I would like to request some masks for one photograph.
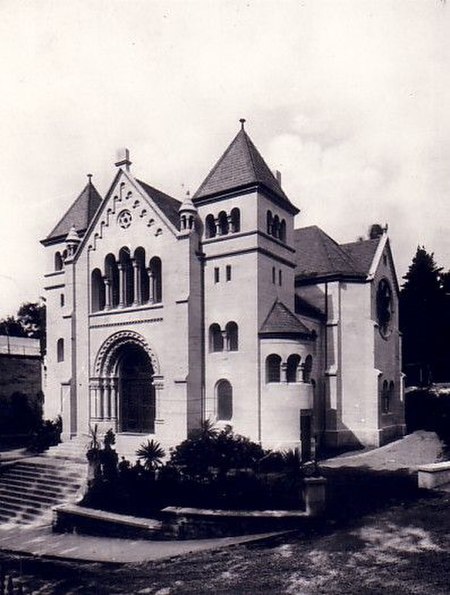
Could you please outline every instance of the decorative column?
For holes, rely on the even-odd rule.
[[[112,290],[111,281],[108,276],[104,276],[103,278],[105,285],[105,309],[108,310],[112,308]]]
[[[95,420],[99,418],[99,406],[100,386],[99,379],[91,379],[90,386],[90,419]]]
[[[287,369],[288,367],[287,362],[282,362],[280,368],[280,381],[284,383],[287,383]]]
[[[108,420],[111,419],[111,378],[110,380],[109,378],[105,380],[104,393],[104,413],[103,418]]]
[[[151,268],[146,268],[147,271],[149,279],[149,301],[151,304],[155,302],[154,293],[154,277],[153,272]]]
[[[99,393],[97,412],[97,419],[102,420],[104,419],[105,415],[105,389],[106,379],[101,378],[100,380],[100,384]]]
[[[142,301],[141,280],[141,268],[137,259],[133,258],[131,261],[133,266],[134,272],[134,298],[133,305],[136,306],[141,305]]]
[[[121,263],[118,264],[119,276],[119,307],[123,308],[124,306],[125,308],[126,301],[125,297],[126,287],[126,271],[125,266]]]
[[[117,424],[117,401],[118,383],[118,379],[116,378],[112,378],[111,380],[110,378],[111,385],[110,383],[111,391],[111,420],[116,422]]]

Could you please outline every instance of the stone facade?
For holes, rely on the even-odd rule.
[[[403,433],[403,408],[398,325],[398,289],[387,234],[363,243],[339,246],[317,228],[294,229],[294,216],[299,212],[284,193],[243,127],[193,197],[180,202],[131,176],[127,150],[117,164],[118,172],[103,200],[90,182],[44,242],[48,256],[45,283],[48,313],[46,416],[62,414],[64,439],[84,434],[96,423],[102,432],[111,427],[118,433],[118,450],[129,455],[148,437],[153,437],[166,447],[176,445],[206,418],[272,448],[301,447],[306,458],[312,454],[313,441],[336,446],[355,444],[380,444]],[[379,326],[380,311],[383,318],[382,333]]]

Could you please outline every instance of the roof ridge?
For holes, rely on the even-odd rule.
[[[231,142],[221,155],[212,168],[195,193],[193,197],[195,199],[198,194],[203,187],[207,185],[208,182],[217,170],[220,164],[224,159],[231,149],[234,143],[243,129],[240,129]]]

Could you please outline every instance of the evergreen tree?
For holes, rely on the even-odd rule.
[[[434,380],[440,380],[443,373],[443,356],[446,349],[445,326],[445,293],[442,286],[441,275],[442,270],[435,262],[433,253],[429,254],[424,247],[419,246],[407,273],[404,277],[405,281],[400,294],[400,328],[403,334],[403,368],[408,378],[409,383],[428,384]]]

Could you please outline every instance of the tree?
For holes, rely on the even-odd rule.
[[[429,384],[432,380],[438,380],[443,372],[441,363],[443,352],[447,350],[445,332],[445,293],[443,289],[441,277],[442,268],[438,267],[434,259],[434,253],[429,254],[424,247],[419,246],[407,273],[404,277],[405,281],[400,294],[400,326],[403,336],[403,367],[408,377],[409,383]]]
[[[6,335],[14,337],[27,337],[26,332],[18,320],[13,316],[8,316],[0,321],[0,335]]]
[[[14,337],[27,337],[40,339],[41,353],[44,354],[46,345],[46,308],[44,303],[27,302],[21,305],[16,316],[8,316],[0,321],[0,333]]]

